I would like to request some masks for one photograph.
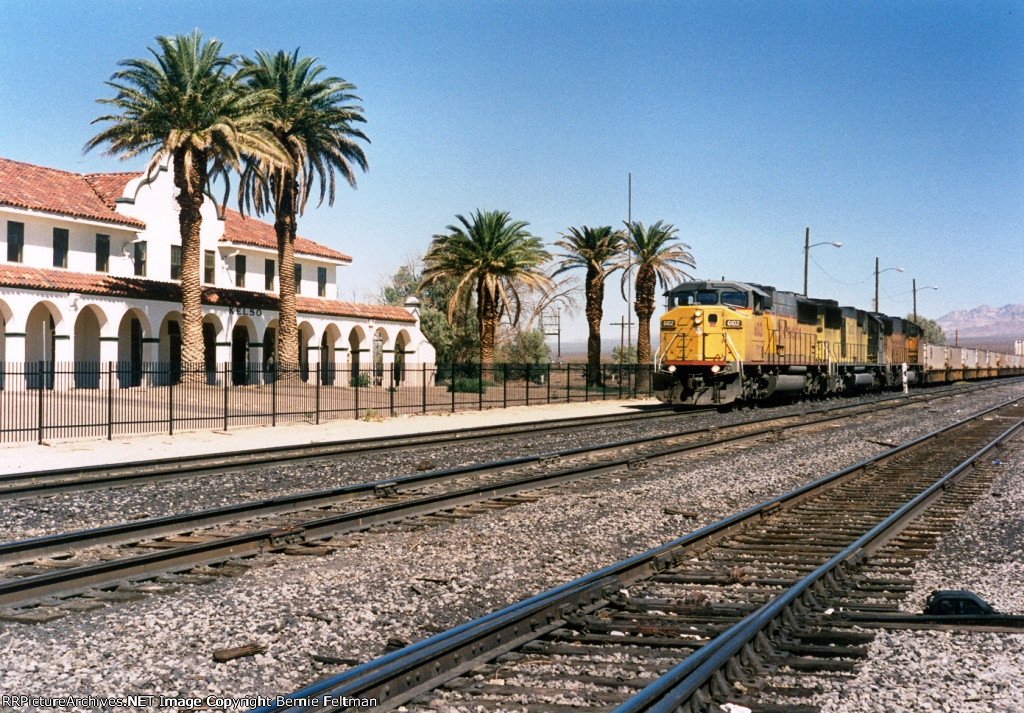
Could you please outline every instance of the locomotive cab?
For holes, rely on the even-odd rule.
[[[654,387],[667,402],[695,405],[730,403],[739,398],[742,386],[742,365],[752,320],[770,307],[771,297],[756,287],[748,284],[727,282],[686,282],[666,293],[666,311],[660,322],[660,345]]]

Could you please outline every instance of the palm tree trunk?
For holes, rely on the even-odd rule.
[[[205,162],[200,154],[193,154],[190,168],[186,168],[186,149],[175,154],[173,158],[174,182],[178,191],[177,200],[179,207],[179,231],[181,242],[182,263],[181,280],[182,304],[182,341],[181,358],[184,368],[182,377],[193,381],[205,381],[204,367],[205,357],[202,323],[200,258],[201,254],[200,234],[202,219],[201,210],[207,177]]]
[[[656,276],[653,271],[648,272],[642,268],[637,272],[636,285],[636,295],[635,312],[638,319],[637,354],[637,364],[638,370],[637,387],[638,391],[648,391],[650,384],[651,347],[650,323],[654,310],[654,289],[656,282]]]
[[[588,324],[588,356],[587,385],[592,386],[601,385],[601,335],[600,330],[603,313],[603,301],[604,287],[603,278],[594,268],[589,268],[585,286],[586,303],[585,312]]]
[[[295,215],[295,196],[294,177],[287,172],[282,179],[282,186],[276,208],[275,230],[278,242],[279,318],[277,337],[277,359],[282,375],[298,373],[299,365],[299,347],[295,274],[295,253],[294,248],[297,230]]]
[[[478,288],[478,318],[480,325],[480,346],[481,368],[487,369],[493,368],[498,318],[497,304],[494,295],[481,283]]]

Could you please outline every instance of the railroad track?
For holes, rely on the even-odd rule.
[[[667,406],[646,406],[636,413],[566,418],[411,434],[257,449],[250,451],[174,457],[133,462],[4,474],[0,475],[0,501],[145,484],[184,478],[217,475],[227,472],[252,468],[348,457],[370,453],[417,449],[468,442],[483,441],[523,434],[541,434],[662,419],[684,420],[697,412],[681,412]]]
[[[684,421],[711,409],[678,411],[671,407],[645,407],[638,413],[558,419],[405,435],[266,448],[248,451],[175,457],[125,463],[0,474],[0,501],[19,500],[61,494],[141,485],[185,478],[214,476],[234,471],[394,451],[412,450],[462,443],[479,442],[526,434],[554,433],[595,427],[632,424],[647,420]],[[1000,386],[1007,382],[984,383],[931,388],[914,395],[912,399],[928,399]],[[865,403],[900,403],[908,397],[888,395]],[[845,405],[826,407],[841,410]]]
[[[37,621],[57,617],[91,602],[55,602],[51,599],[86,593],[94,604],[171,591],[181,584],[205,581],[218,574],[237,574],[248,566],[239,560],[270,552],[293,554],[327,554],[330,548],[352,544],[337,537],[410,518],[455,518],[476,515],[538,497],[528,493],[585,478],[610,474],[691,452],[767,438],[777,439],[790,429],[834,427],[842,421],[882,409],[913,408],[952,394],[931,393],[879,403],[839,405],[801,414],[762,419],[752,419],[713,429],[699,429],[431,472],[236,505],[0,544],[0,607],[6,607],[3,616],[18,621]],[[445,485],[457,480],[457,490]],[[32,606],[29,611],[10,608]]]
[[[906,592],[912,565],[986,488],[992,478],[991,453],[1024,428],[1024,400],[1017,398],[934,432],[669,543],[287,695],[294,703],[259,710],[344,710],[372,704],[379,710],[516,711],[613,710],[617,713],[719,710],[717,703],[733,702],[760,711],[799,713],[818,709],[807,701],[817,690],[812,676],[849,676],[872,634],[852,627],[881,619]]]

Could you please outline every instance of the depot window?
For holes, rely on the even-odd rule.
[[[214,284],[215,276],[215,251],[207,250],[204,253],[203,282],[206,284]]]
[[[245,288],[246,270],[246,255],[235,255],[235,287]]]
[[[96,271],[104,273],[109,272],[110,243],[110,239],[109,235],[103,234],[96,234]]]
[[[53,267],[67,268],[68,262],[68,254],[69,230],[62,228],[53,228]]]
[[[133,253],[134,273],[137,276],[146,276],[147,248],[147,241],[139,241],[134,243]]]
[[[12,221],[7,221],[7,259],[9,262],[20,263],[23,259],[24,233],[24,223]]]
[[[181,280],[181,245],[172,245],[170,248],[170,280]]]

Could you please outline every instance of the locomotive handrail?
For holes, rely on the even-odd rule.
[[[726,342],[733,354],[736,358],[734,362],[736,365],[737,374],[739,375],[741,390],[742,388],[742,382],[744,377],[743,372],[743,359],[738,350],[735,346],[729,334],[724,334]]]
[[[682,334],[678,332],[672,334],[672,338],[663,347],[659,347],[656,365],[656,369],[660,371],[662,363],[663,363],[668,352],[676,340],[682,336]],[[685,359],[685,354],[683,354],[683,355]]]

